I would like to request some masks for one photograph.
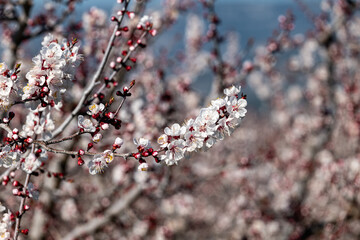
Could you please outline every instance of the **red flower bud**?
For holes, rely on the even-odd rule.
[[[93,147],[93,143],[89,143],[88,146],[87,151],[91,149]]]
[[[78,166],[82,166],[85,162],[84,161],[81,157],[78,157]]]
[[[21,232],[22,234],[27,235],[28,235],[29,231],[28,229],[22,229]]]

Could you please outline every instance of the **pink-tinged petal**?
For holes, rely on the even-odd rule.
[[[172,134],[177,133],[180,129],[180,125],[176,123],[172,125]]]
[[[247,101],[244,99],[240,99],[238,102],[239,107],[241,108],[245,108],[247,105]]]
[[[164,130],[165,134],[171,136],[172,134],[172,132],[170,128],[168,127],[167,126]]]
[[[243,108],[241,108],[241,110],[240,108],[238,112],[240,116],[241,117],[245,117],[245,115],[247,112],[247,110]]]

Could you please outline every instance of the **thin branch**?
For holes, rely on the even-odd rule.
[[[0,128],[1,128],[5,130],[9,133],[13,133],[12,132],[11,128],[7,125],[3,123],[0,123]]]
[[[126,96],[124,96],[122,100],[115,113],[114,114],[115,118],[116,117],[123,105],[126,99]]]
[[[117,26],[115,27],[111,37],[109,41],[108,45],[101,63],[94,76],[89,84],[85,90],[78,104],[75,108],[62,124],[54,131],[52,135],[52,139],[56,137],[60,134],[61,134],[71,121],[78,113],[81,109],[83,105],[83,104],[92,91],[95,86],[95,83],[99,80],[102,73],[105,67],[107,61],[110,55],[110,53],[113,47],[116,36],[116,32],[118,31],[123,20],[125,14],[123,14],[118,21]],[[126,11],[130,0],[126,1],[123,10]]]
[[[109,78],[110,80],[114,78],[117,73],[121,70],[124,65],[126,65],[126,63],[130,57],[133,51],[134,52],[139,46],[139,44],[137,43],[132,46],[134,47],[133,49],[129,49],[127,55],[124,57],[119,65],[119,67],[115,69],[112,73]],[[94,95],[98,95],[99,93],[105,89],[106,85],[105,82],[97,91]],[[144,39],[148,32],[146,30],[140,37],[139,40]],[[89,102],[91,102],[96,98],[92,97],[94,98],[89,99],[88,103]]]
[[[44,141],[34,141],[34,144],[36,144],[40,146],[46,150],[50,152],[61,154],[72,155],[78,155],[78,152],[76,151],[69,151],[61,149],[57,149],[49,147]],[[130,153],[127,154],[113,153],[115,157],[121,157],[125,159],[132,156],[132,154]],[[96,152],[91,152],[85,151],[84,155],[89,156],[94,156],[102,153]]]
[[[90,131],[86,131],[80,132],[81,131],[77,132],[69,136],[61,138],[61,139],[56,140],[42,141],[47,145],[54,144],[62,142],[69,140],[72,140],[74,137],[79,136],[86,133],[91,133]]]
[[[27,174],[26,176],[26,180],[25,180],[23,192],[24,196],[21,200],[21,201],[18,212],[19,212],[19,214],[16,219],[16,223],[14,235],[14,240],[17,240],[18,238],[19,233],[20,229],[20,225],[22,217],[24,212],[24,207],[27,196],[26,198],[26,192],[27,188],[30,178],[31,174]]]

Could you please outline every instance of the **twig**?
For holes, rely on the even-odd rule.
[[[13,133],[12,132],[11,128],[7,125],[3,123],[0,123],[0,128],[1,128],[5,130],[9,133]]]
[[[30,178],[31,175],[27,173],[26,178],[24,185],[23,193],[24,195],[21,201],[18,212],[19,212],[19,214],[16,219],[16,223],[14,236],[14,240],[17,240],[18,238],[20,227],[21,220],[24,212],[24,207],[27,196],[26,198],[26,192],[27,188]]]
[[[62,124],[52,133],[52,139],[56,137],[60,134],[61,134],[71,121],[78,113],[81,109],[83,105],[83,104],[95,86],[96,83],[99,79],[105,67],[107,61],[109,57],[111,51],[113,47],[116,36],[116,32],[117,32],[123,20],[125,14],[123,14],[118,21],[117,26],[115,27],[111,37],[109,41],[108,45],[101,63],[94,76],[89,84],[85,90],[78,104],[75,108]],[[126,11],[130,0],[126,0],[123,10]]]
[[[114,78],[117,73],[122,69],[123,65],[126,65],[126,63],[130,57],[132,53],[133,52],[138,48],[139,44],[137,43],[133,45],[134,47],[134,49],[129,49],[127,54],[121,62],[118,68],[114,70],[112,74],[111,74],[109,78],[110,80]],[[105,82],[97,91],[94,95],[98,95],[99,93],[105,89],[106,85]],[[139,39],[141,40],[142,39],[146,36],[148,32],[146,30],[140,37]],[[94,98],[89,99],[89,102],[91,102],[96,98],[92,97]]]
[[[69,151],[61,149],[57,149],[49,147],[44,141],[34,141],[34,144],[36,144],[40,146],[46,150],[50,152],[61,154],[72,155],[78,155],[78,152],[76,151]],[[126,154],[114,153],[114,156],[119,157],[123,157],[121,158],[127,159],[127,158],[132,156],[132,154],[130,153]],[[89,156],[94,156],[102,153],[96,152],[91,152],[85,151],[84,155]]]

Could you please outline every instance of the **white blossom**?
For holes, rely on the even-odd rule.
[[[114,140],[116,141],[113,143],[119,147],[121,147],[122,146],[124,142],[122,138],[118,137]]]
[[[100,133],[98,133],[94,135],[92,139],[93,141],[93,142],[97,143],[100,142],[101,138],[102,140],[102,134]]]
[[[245,108],[247,105],[247,101],[244,99],[238,99],[234,98],[229,104],[227,108],[228,112],[233,116],[236,118],[245,117],[245,115],[247,111]]]
[[[103,153],[103,156],[106,163],[108,164],[112,162],[114,158],[114,154],[109,150],[105,150]]]
[[[84,119],[84,116],[80,115],[78,117],[78,124],[79,128],[83,128],[86,131],[95,132],[96,128],[93,123],[92,123],[90,119]]]
[[[2,163],[3,167],[8,168],[13,166],[16,167],[20,160],[20,154],[17,152],[13,151],[6,154],[8,155],[3,159],[2,158]],[[0,164],[1,166],[1,162]]]
[[[234,86],[232,86],[232,87],[224,89],[224,94],[230,97],[233,96],[235,96],[240,93],[241,89],[240,85],[238,88]]]
[[[171,128],[166,127],[164,130],[165,134],[169,136],[171,136],[175,138],[180,136],[181,135],[185,134],[186,129],[185,126],[182,126],[182,127],[177,123],[176,123],[172,125]]]
[[[162,134],[158,139],[157,141],[159,145],[160,143],[160,147],[164,148],[168,146],[167,145],[170,143],[169,140],[168,135],[164,134]]]
[[[140,147],[145,149],[149,147],[150,147],[150,141],[148,139],[142,138],[138,138],[140,139],[135,139],[133,140],[135,145],[137,145],[138,149]]]
[[[138,166],[138,170],[141,171],[147,171],[148,169],[148,164],[146,163],[142,163]]]
[[[147,27],[147,23],[148,24],[152,25],[152,17],[151,17],[147,15],[143,16],[140,20],[138,24],[138,26],[141,26],[145,28]]]
[[[26,157],[24,162],[22,164],[22,168],[26,173],[30,174],[36,170],[41,166],[42,162],[46,160],[47,158],[46,152],[44,151],[43,151],[40,156],[41,157],[36,157],[35,154],[31,153]]]
[[[107,167],[107,164],[103,154],[98,154],[94,156],[93,160],[88,163],[89,173],[93,175],[103,172],[105,167]]]
[[[100,104],[93,103],[95,104],[93,104],[89,107],[89,111],[87,113],[90,115],[95,115],[103,111],[105,107],[104,104],[100,103]]]
[[[4,213],[1,218],[0,225],[0,240],[9,240],[11,239],[10,235],[11,225],[11,220],[10,213]],[[1,204],[0,206],[2,206]]]
[[[0,96],[4,97],[8,97],[10,94],[11,90],[13,86],[13,81],[9,78],[6,77],[2,75],[0,75]]]
[[[166,154],[161,156],[161,160],[164,160],[167,165],[170,165],[177,164],[179,160],[181,160],[184,156],[184,151],[185,143],[183,139],[179,139],[172,142],[168,145],[168,150],[164,153]]]

